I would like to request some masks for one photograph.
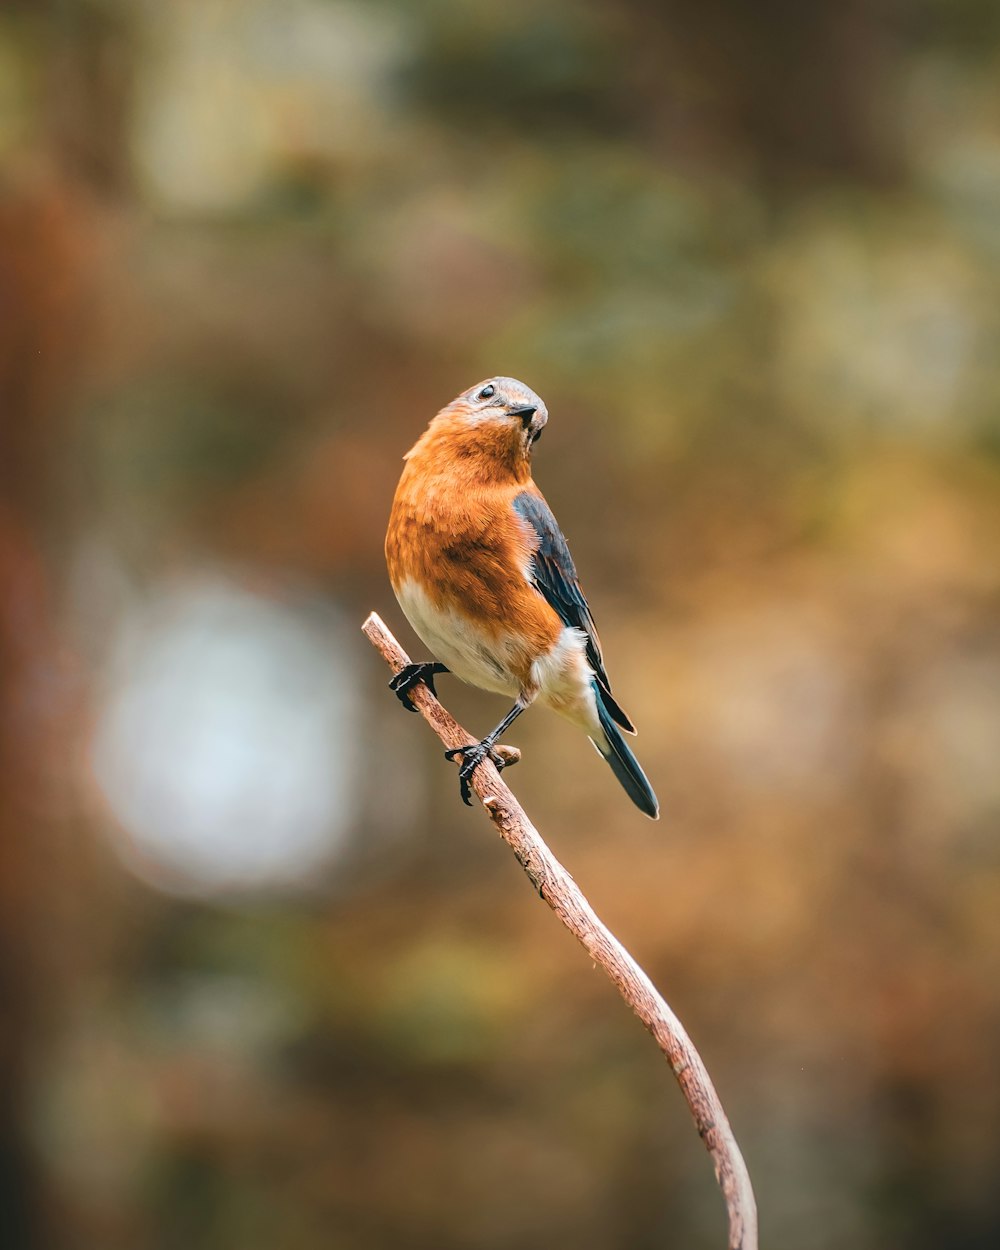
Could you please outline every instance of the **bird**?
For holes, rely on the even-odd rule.
[[[487,757],[501,770],[505,761],[495,750],[498,741],[520,714],[536,701],[552,709],[585,732],[635,805],[650,818],[659,819],[659,802],[622,733],[635,733],[634,725],[613,696],[595,623],[566,541],[552,511],[531,476],[532,452],[546,425],[549,411],[538,395],[518,379],[500,375],[477,383],[442,408],[407,454],[391,509],[384,548],[392,588],[405,616],[434,659],[404,666],[389,684],[405,707],[414,712],[408,693],[421,681],[435,694],[434,676],[449,672],[471,685],[515,699],[512,708],[484,739],[446,752],[448,760],[460,756],[460,797],[471,806],[469,779]]]

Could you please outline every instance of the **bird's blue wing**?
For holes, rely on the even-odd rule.
[[[630,720],[612,696],[608,677],[604,666],[600,643],[594,619],[582,590],[568,545],[549,506],[541,495],[531,491],[523,491],[514,498],[513,505],[516,513],[532,529],[538,541],[532,559],[532,582],[565,624],[580,630],[586,636],[586,657],[595,674],[603,702],[614,720],[628,732],[635,732]]]

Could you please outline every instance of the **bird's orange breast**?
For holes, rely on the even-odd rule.
[[[558,616],[529,582],[533,546],[529,530],[512,509],[512,499],[530,483],[530,475],[495,472],[494,462],[473,454],[456,454],[453,442],[434,436],[431,428],[408,458],[394,498],[386,540],[386,556],[390,578],[397,595],[408,582],[417,585],[437,611],[456,614],[470,622],[484,638],[495,640],[520,684],[528,684],[533,661],[550,650],[563,630]]]

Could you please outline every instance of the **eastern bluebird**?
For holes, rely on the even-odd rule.
[[[620,731],[636,732],[612,694],[595,625],[566,542],[551,511],[530,475],[531,452],[549,418],[543,401],[523,383],[508,377],[493,377],[464,392],[441,410],[409,453],[393,502],[386,540],[386,559],[394,592],[411,626],[439,661],[408,665],[390,683],[403,705],[413,710],[406,693],[421,680],[433,690],[434,674],[449,671],[470,684],[516,698],[513,708],[484,740],[447,753],[448,759],[461,754],[460,785],[463,800],[469,804],[469,778],[485,756],[502,768],[493,746],[521,712],[537,699],[585,731],[635,804],[650,818],[658,818],[658,799]]]

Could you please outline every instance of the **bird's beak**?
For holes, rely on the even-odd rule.
[[[509,410],[509,415],[517,417],[521,420],[523,429],[528,438],[529,445],[537,441],[540,437],[547,420],[547,414],[544,409],[540,410],[533,406],[525,406],[520,408]]]

